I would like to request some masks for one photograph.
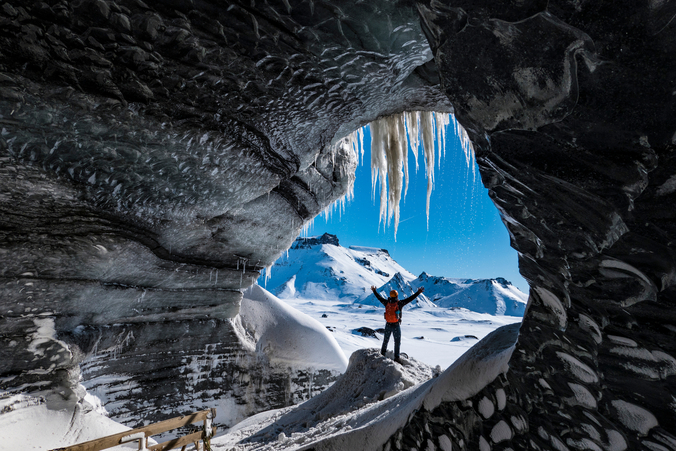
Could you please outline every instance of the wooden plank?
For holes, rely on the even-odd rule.
[[[211,410],[206,410],[183,416],[177,417],[143,427],[108,436],[67,447],[58,448],[50,451],[99,451],[119,445],[122,438],[129,435],[140,432],[145,432],[146,437],[171,430],[197,422],[205,420]]]
[[[180,447],[186,446],[194,442],[201,440],[203,431],[199,431],[194,433],[165,442],[155,445],[149,446],[147,450],[156,451],[164,451],[174,449]],[[215,435],[217,428],[213,427],[213,434]]]
[[[169,450],[180,447],[201,440],[202,435],[203,431],[199,431],[194,433],[171,440],[155,445],[149,446],[147,450],[158,451],[162,451]]]

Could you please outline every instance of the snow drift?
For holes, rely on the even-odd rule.
[[[266,356],[272,364],[305,369],[325,369],[342,372],[347,368],[347,359],[334,338],[321,323],[289,306],[258,285],[254,285],[245,291],[240,311],[243,326],[253,340],[251,344],[255,347],[257,354]]]

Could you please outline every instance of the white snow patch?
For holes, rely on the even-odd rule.
[[[474,395],[499,375],[507,371],[509,360],[514,350],[515,339],[520,325],[514,324],[497,330],[473,347],[460,358],[439,377],[440,382],[433,387],[425,402],[425,407],[430,411],[437,407],[441,402],[450,402],[468,398]]]
[[[506,406],[506,395],[504,389],[500,388],[496,390],[495,394],[497,402],[497,407],[499,411],[503,410]]]
[[[567,322],[567,314],[565,309],[559,298],[550,291],[542,287],[534,287],[533,289],[539,296],[543,303],[554,315],[558,323],[560,329],[565,329]]]
[[[601,331],[597,323],[592,319],[588,316],[580,313],[579,318],[579,324],[582,329],[590,333],[595,342],[599,345],[602,341]]]
[[[41,396],[15,395],[0,399],[0,431],[2,431],[2,441],[0,448],[8,450],[21,450],[26,449],[47,451],[56,448],[69,446],[106,436],[129,430],[129,428],[110,419],[99,413],[86,401],[78,403],[72,402],[53,402],[48,405]],[[132,443],[109,449],[115,450],[138,449],[137,443]]]
[[[511,416],[510,421],[516,430],[520,433],[526,431],[528,425],[526,420],[521,416]]]
[[[566,443],[570,446],[580,450],[599,451],[604,451],[600,446],[593,441],[587,438],[583,438],[577,439],[567,438]]]
[[[615,430],[609,429],[605,429],[606,434],[608,438],[608,442],[607,451],[625,451],[628,446],[622,434]]]
[[[651,441],[645,440],[641,442],[645,447],[651,451],[671,451],[670,449],[660,444]]]
[[[347,368],[347,360],[335,339],[321,323],[286,304],[258,285],[254,285],[245,291],[240,310],[240,314],[244,327],[256,338],[256,352],[265,354],[272,364],[290,365],[296,368],[327,369],[342,372]]]
[[[453,451],[452,441],[450,440],[448,436],[444,435],[442,435],[438,438],[439,442],[439,445],[442,451]]]
[[[585,387],[579,384],[569,382],[568,384],[574,394],[574,398],[571,400],[569,397],[568,400],[573,405],[579,405],[586,408],[591,409],[597,409],[597,401],[589,390]]]
[[[650,430],[651,429],[659,424],[655,416],[649,411],[637,405],[621,400],[614,400],[610,402],[617,411],[617,416],[620,422],[626,427],[642,435],[647,435]]]
[[[551,435],[550,440],[550,441],[553,447],[558,451],[570,451],[568,447],[556,437]]]
[[[598,382],[598,377],[594,371],[590,367],[571,355],[563,352],[557,351],[556,354],[564,363],[570,372],[581,381],[587,383],[594,383]]]
[[[630,347],[637,347],[638,345],[635,341],[625,337],[623,337],[612,335],[607,335],[607,338],[611,341],[617,344],[619,344]]]

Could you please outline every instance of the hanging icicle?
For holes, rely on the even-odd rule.
[[[455,135],[459,137],[468,167],[475,175],[474,150],[466,131],[457,121],[455,116],[445,113],[426,111],[415,111],[402,113],[380,118],[370,123],[371,141],[371,165],[372,199],[375,200],[377,186],[380,181],[380,193],[379,222],[388,225],[394,218],[394,234],[396,238],[400,216],[399,206],[402,198],[402,187],[404,199],[408,189],[408,151],[409,145],[414,156],[416,172],[419,168],[418,151],[421,146],[427,179],[426,212],[428,231],[431,194],[434,188],[434,167],[436,162],[441,168],[441,159],[445,157],[446,147],[446,129],[449,124],[453,124]],[[337,142],[331,150],[332,157],[339,146],[345,146],[354,152],[356,158],[363,164],[364,147],[363,143],[364,131],[363,126]],[[347,193],[323,211],[324,216],[328,220],[337,207],[341,214],[344,210],[346,201],[350,201],[354,195],[352,179]]]

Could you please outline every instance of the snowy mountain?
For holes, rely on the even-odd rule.
[[[493,315],[523,316],[527,304],[528,296],[503,278],[489,279],[457,279],[432,276],[424,272],[419,277],[410,282],[412,291],[420,287],[425,287],[425,295],[436,305],[443,308],[465,308],[475,312],[486,313]]]
[[[378,291],[383,297],[387,298],[391,290],[396,290],[399,294],[399,299],[404,299],[413,295],[418,288],[411,285],[411,281],[416,279],[407,278],[400,273],[396,273],[387,283],[382,286],[378,287]],[[421,294],[413,301],[409,305],[409,307],[435,307],[435,304],[431,302],[425,294]],[[378,306],[383,305],[375,297],[373,294],[371,294],[359,302],[363,304]]]
[[[341,247],[335,235],[326,233],[321,236],[302,238],[296,240],[286,256],[279,259],[272,267],[268,278],[264,283],[266,289],[280,298],[329,299],[339,299],[351,302],[366,297],[370,292],[370,286],[382,286],[396,274],[400,273],[408,281],[416,278],[391,258],[387,250],[360,246]]]
[[[287,254],[275,263],[265,284],[265,288],[282,299],[335,299],[367,305],[380,306],[381,304],[370,291],[370,286],[376,286],[384,298],[393,289],[398,290],[400,298],[409,297],[420,287],[425,287],[425,292],[410,304],[409,308],[420,307],[463,308],[476,312],[494,315],[523,316],[528,296],[503,278],[489,279],[459,279],[431,276],[424,272],[417,278],[391,258],[387,250],[360,246],[341,247],[335,235],[326,233],[322,235],[297,239]]]

